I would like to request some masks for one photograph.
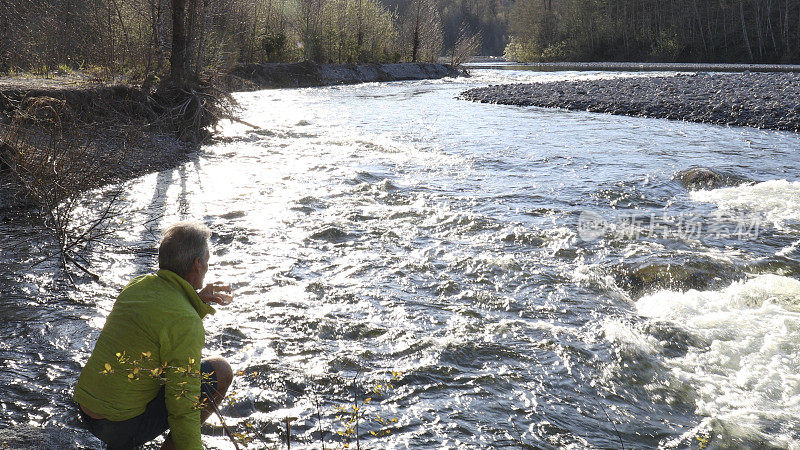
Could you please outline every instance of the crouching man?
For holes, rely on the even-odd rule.
[[[88,430],[108,445],[108,449],[132,449],[154,439],[169,428],[170,432],[163,445],[164,449],[202,449],[200,426],[224,397],[233,377],[230,365],[223,358],[200,359],[205,340],[202,318],[215,310],[208,303],[229,304],[232,300],[230,285],[215,284],[203,286],[209,259],[209,229],[199,224],[183,222],[169,226],[159,246],[159,270],[156,274],[137,277],[124,288],[117,299],[76,386],[73,399],[79,404],[80,414]]]

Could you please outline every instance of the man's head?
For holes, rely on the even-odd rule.
[[[208,269],[209,250],[208,242],[211,232],[206,226],[191,222],[180,222],[172,225],[166,229],[159,247],[159,268],[169,270],[179,275],[192,285],[196,289],[201,289],[205,275]]]

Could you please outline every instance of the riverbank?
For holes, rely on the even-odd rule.
[[[80,187],[87,189],[112,182],[134,178],[146,173],[171,168],[196,156],[200,144],[176,137],[174,120],[164,120],[158,107],[138,86],[123,84],[104,84],[78,74],[51,78],[19,77],[0,77],[0,172],[4,175],[28,161],[19,161],[20,154],[46,158],[56,154],[80,154],[86,161],[70,161],[70,167],[78,171],[91,166],[94,173],[83,177],[87,181]],[[465,71],[443,64],[401,63],[397,64],[319,64],[305,62],[292,64],[239,65],[221,79],[223,87],[229,91],[249,91],[269,88],[318,86],[367,82],[433,79],[466,75]],[[16,190],[20,184],[12,175],[0,178],[0,212],[7,212],[20,204]],[[22,146],[39,148],[37,152],[20,152],[13,150]],[[54,144],[62,150],[43,148],[45,141],[51,148]],[[64,148],[88,150],[64,152]]]
[[[81,82],[72,77],[50,79],[26,78],[0,78],[0,211],[3,215],[24,209],[30,199],[20,190],[27,180],[49,180],[64,188],[84,190],[171,167],[191,158],[199,148],[197,144],[178,139],[170,124],[162,123],[150,104],[147,96],[136,86]],[[48,169],[42,161],[50,161],[52,168]],[[63,182],[66,177],[69,187]]]
[[[559,71],[662,71],[695,72],[701,71],[710,72],[800,72],[800,65],[784,64],[754,64],[732,63],[670,63],[648,62],[616,62],[612,61],[600,62],[539,62],[523,63],[503,60],[499,58],[484,57],[472,59],[464,66],[468,69],[493,69]]]
[[[633,77],[597,80],[498,85],[472,89],[461,93],[460,98],[484,103],[555,108],[633,116],[669,119],[733,126],[746,126],[773,130],[800,131],[800,73],[745,73],[701,73],[651,77]]]
[[[225,78],[225,84],[229,91],[250,91],[262,89],[311,87],[372,82],[387,82],[413,80],[438,79],[449,77],[468,76],[465,70],[445,64],[423,63],[359,64],[318,64],[306,61],[298,63],[240,64],[233,68]]]

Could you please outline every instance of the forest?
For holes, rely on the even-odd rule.
[[[182,49],[187,70],[192,73],[220,71],[236,63],[289,62],[307,60],[323,63],[430,61],[465,53],[501,54],[506,44],[505,25],[513,2],[506,0],[479,1],[475,0],[176,0],[10,0],[0,3],[0,73],[20,71],[41,74],[76,69],[93,71],[101,78],[122,74],[133,80],[167,73],[175,36],[185,42]]]
[[[796,63],[800,62],[800,0],[533,0],[516,2],[509,13],[508,31],[511,37],[505,52],[506,59],[522,61],[635,61],[682,62]]]
[[[93,72],[103,80],[118,74],[134,80],[166,75],[174,43],[173,30],[186,41],[182,48],[187,71],[194,73],[214,73],[240,63],[314,61],[320,63],[339,63],[461,60],[472,54],[501,55],[512,61],[630,61],[800,63],[800,0],[303,0],[57,0],[7,0],[0,3],[0,73],[27,72],[43,74],[76,69]]]

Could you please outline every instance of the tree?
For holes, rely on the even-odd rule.
[[[443,39],[442,25],[439,14],[431,0],[412,0],[401,18],[403,24],[405,41],[408,49],[410,59],[412,62],[436,60],[441,54]]]
[[[463,22],[459,30],[458,37],[453,45],[450,60],[450,64],[454,66],[459,65],[467,61],[472,56],[476,55],[478,51],[480,51],[482,43],[481,32],[472,32],[466,22]]]
[[[187,40],[185,31],[186,13],[186,0],[171,0],[172,12],[172,50],[170,58],[170,75],[172,80],[177,84],[183,84],[186,80],[186,56]]]

